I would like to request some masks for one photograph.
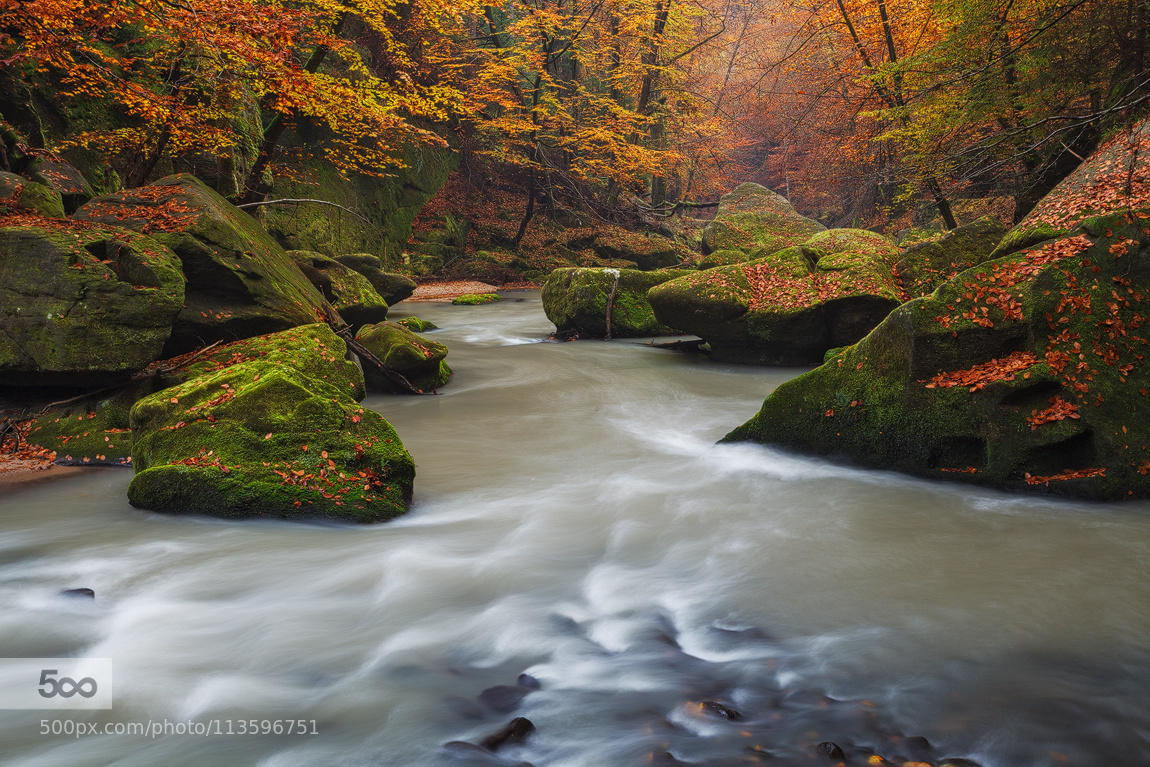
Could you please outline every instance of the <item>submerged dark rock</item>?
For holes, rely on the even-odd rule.
[[[95,591],[90,588],[83,587],[77,588],[64,589],[59,592],[60,596],[71,598],[76,598],[95,599]]]
[[[491,751],[497,751],[505,746],[522,744],[536,729],[534,724],[528,719],[524,717],[517,717],[499,730],[483,738],[480,743],[482,747]]]

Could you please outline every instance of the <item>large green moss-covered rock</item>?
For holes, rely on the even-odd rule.
[[[741,250],[753,256],[761,256],[791,246],[802,244],[814,234],[826,228],[821,224],[798,214],[786,198],[758,184],[748,182],[741,184],[721,198],[715,217],[703,228],[702,245],[704,253],[720,250]]]
[[[325,299],[275,241],[251,218],[194,177],[182,173],[161,179],[153,184],[94,199],[76,211],[75,219],[121,225],[147,234],[173,250],[180,259],[187,282],[186,303],[174,326],[168,350],[178,352],[221,339],[229,340],[282,330],[297,325],[314,322],[323,316]]]
[[[899,249],[885,237],[865,230],[837,229],[817,233],[801,246],[793,246],[749,262],[695,272],[652,288],[647,297],[659,322],[705,339],[716,357],[738,361],[780,364],[820,362],[827,349],[856,342],[902,301],[903,296],[890,268]]]
[[[139,400],[131,410],[133,479],[127,492],[132,505],[158,511],[234,517],[268,516],[290,518],[325,517],[358,522],[384,521],[405,512],[411,500],[414,464],[394,430],[380,415],[355,404],[364,387],[357,364],[346,360],[346,345],[325,325],[311,325],[235,344],[179,373],[183,381]]]
[[[448,350],[445,345],[428,339],[395,322],[384,322],[362,327],[355,338],[383,362],[384,367],[401,375],[416,388],[424,392],[434,391],[448,382],[452,372],[445,360]],[[367,383],[372,389],[385,392],[402,391],[383,373],[371,365],[365,363],[364,372]]]
[[[0,229],[0,374],[8,385],[42,385],[97,386],[125,378],[160,357],[184,298],[184,282],[175,253],[147,236],[114,226],[77,224],[63,220],[58,227],[9,227]]]
[[[405,244],[411,236],[411,225],[419,211],[444,184],[450,172],[458,163],[457,155],[450,148],[412,144],[403,153],[404,167],[395,169],[394,175],[380,178],[360,175],[344,178],[335,167],[321,160],[310,163],[297,180],[276,179],[270,194],[276,198],[311,198],[334,202],[355,211],[362,219],[324,205],[266,206],[259,210],[261,220],[273,237],[287,248],[316,251],[329,255],[366,252],[380,256],[389,270],[397,268]]]
[[[293,259],[309,280],[336,309],[347,322],[354,327],[368,323],[383,321],[387,317],[388,305],[365,276],[335,259],[313,251],[287,251],[287,255]]]
[[[604,338],[607,330],[606,310],[609,296],[618,276],[618,283],[611,311],[611,335],[615,337],[635,337],[665,335],[677,332],[672,327],[658,321],[647,299],[647,293],[652,287],[687,274],[686,270],[665,270],[646,272],[629,269],[565,268],[554,270],[543,285],[542,300],[544,311],[559,333],[587,338]]]
[[[417,287],[417,283],[409,277],[401,274],[383,271],[381,259],[371,254],[363,253],[339,255],[336,260],[366,277],[371,284],[390,307],[411,296]]]
[[[752,440],[936,478],[956,478],[1012,489],[1038,489],[1096,498],[1150,496],[1150,367],[1143,358],[1150,343],[1150,209],[1087,220],[1073,232],[963,271],[930,296],[903,304],[867,336],[820,367],[775,389],[754,419],[731,433],[727,440]]]
[[[0,171],[0,215],[12,212],[23,212],[36,214],[44,217],[55,218],[63,217],[65,212],[60,193],[43,184],[23,177],[13,173]]]
[[[958,273],[986,261],[1008,230],[997,218],[983,217],[969,224],[960,226],[937,237],[908,246],[897,260],[896,266],[897,276],[905,291],[912,297],[922,296],[930,293],[939,285]]]

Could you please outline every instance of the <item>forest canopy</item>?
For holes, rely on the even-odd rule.
[[[609,218],[621,208],[659,216],[708,202],[741,180],[757,180],[787,195],[800,211],[831,224],[877,226],[926,212],[953,227],[956,205],[968,198],[988,199],[1018,219],[1106,136],[1144,114],[1150,93],[1146,63],[1147,2],[1122,0],[513,0],[495,5],[469,0],[105,0],[0,1],[0,54],[4,62],[0,100],[6,169],[13,155],[85,151],[132,186],[167,168],[213,162],[222,167],[220,191],[237,200],[259,199],[276,176],[292,176],[310,154],[347,173],[387,174],[411,143],[451,144],[524,192],[526,204],[577,205]]]

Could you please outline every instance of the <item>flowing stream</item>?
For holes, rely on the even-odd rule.
[[[417,460],[416,502],[407,517],[368,527],[176,517],[134,510],[126,502],[127,470],[100,470],[0,495],[0,657],[107,656],[115,663],[115,707],[101,712],[0,711],[0,763],[28,767],[227,765],[460,765],[529,762],[540,767],[607,767],[679,761],[717,765],[819,763],[815,745],[823,741],[910,759],[929,742],[932,756],[967,757],[983,766],[1147,764],[1150,746],[1150,504],[1101,505],[1019,496],[851,468],[751,445],[715,446],[717,438],[752,415],[771,388],[802,371],[720,365],[627,341],[552,343],[536,292],[489,306],[401,305],[396,310],[435,320],[456,375],[437,397],[369,397],[367,403],[390,419]],[[104,735],[74,738],[38,734],[45,716],[100,723],[157,720],[314,719],[316,734],[285,736]],[[528,716],[538,731],[490,757],[449,741],[477,742],[516,716]],[[68,599],[58,591],[93,587],[96,600]],[[514,685],[521,672],[533,676],[541,689],[505,687]]]

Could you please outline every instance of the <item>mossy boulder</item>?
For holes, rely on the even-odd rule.
[[[17,212],[24,212],[50,218],[59,218],[65,215],[64,207],[60,194],[47,186],[14,173],[0,171],[0,215]]]
[[[907,246],[896,262],[896,270],[899,281],[909,295],[915,297],[927,295],[943,282],[952,278],[958,273],[986,261],[1008,229],[997,218],[983,217],[969,224],[963,225],[936,237]]]
[[[575,335],[585,338],[603,338],[607,334],[606,315],[608,299],[619,275],[611,314],[611,335],[615,337],[635,337],[665,335],[677,332],[673,327],[658,321],[647,298],[648,291],[653,287],[687,274],[688,270],[663,270],[647,272],[628,269],[566,268],[553,270],[542,287],[542,302],[545,313],[560,334]]]
[[[438,329],[437,325],[429,320],[425,320],[414,316],[397,319],[397,323],[410,330],[417,333],[421,333],[433,330]]]
[[[404,275],[384,271],[379,257],[366,253],[339,255],[336,260],[367,278],[371,284],[390,307],[410,297],[417,287],[417,282]]]
[[[362,371],[357,363],[348,357],[345,343],[324,323],[296,327],[282,332],[249,338],[214,347],[205,351],[195,351],[159,363],[158,385],[168,387],[242,363],[257,361],[294,368],[308,377],[325,383],[356,401],[362,400],[366,393]]]
[[[98,386],[124,379],[160,357],[184,300],[184,280],[175,253],[149,237],[119,227],[79,224],[62,220],[58,226],[8,227],[0,229],[0,372],[8,385],[37,385]]]
[[[197,363],[205,366],[185,372],[186,380],[139,400],[131,410],[133,479],[127,492],[132,505],[157,511],[233,517],[329,518],[358,522],[384,521],[406,512],[411,499],[415,465],[393,428],[378,414],[355,403],[355,397],[364,387],[356,365],[346,359],[346,345],[325,325],[311,325],[231,346],[236,362],[223,365],[230,357]]]
[[[364,324],[383,321],[387,317],[388,305],[364,275],[335,259],[313,251],[287,251],[287,255],[294,261],[308,279],[335,308],[348,323],[354,327]]]
[[[1150,341],[1150,209],[1085,220],[1075,231],[964,271],[926,297],[904,303],[867,336],[818,368],[775,389],[754,418],[727,436],[728,441],[751,440],[934,478],[960,479],[1010,489],[1050,491],[1103,500],[1150,494],[1150,366],[1143,358]]]
[[[425,338],[397,322],[384,322],[362,327],[355,338],[380,359],[385,368],[400,374],[416,388],[424,392],[434,391],[448,382],[452,372],[445,360],[448,350],[445,345]],[[371,365],[364,363],[364,373],[368,386],[375,390],[386,392],[402,391],[383,373]]]
[[[722,197],[715,216],[704,228],[702,234],[702,250],[708,254],[717,250],[740,250],[752,256],[760,256],[791,246],[802,244],[814,234],[826,228],[821,224],[798,214],[786,198],[758,184],[746,182]]]
[[[608,260],[623,260],[633,262],[639,270],[649,270],[675,266],[689,260],[696,254],[667,237],[648,232],[636,232],[614,226],[608,226],[598,230],[589,243],[590,247],[600,258]]]
[[[753,261],[692,273],[652,288],[647,297],[659,322],[702,337],[718,359],[775,364],[807,364],[821,361],[827,349],[852,343],[866,334],[902,301],[903,296],[890,268],[899,249],[884,236],[864,230],[838,229],[820,231],[803,245],[789,247]]]
[[[60,195],[65,212],[71,214],[95,196],[91,184],[77,168],[67,163],[39,158],[30,165],[29,174],[31,180],[42,184]]]
[[[697,268],[701,270],[747,262],[754,259],[744,251],[732,249],[721,249],[712,251],[700,259],[697,264]]]
[[[482,294],[465,294],[455,297],[452,301],[452,305],[482,305],[499,302],[502,298],[496,293],[484,293]]]
[[[76,211],[75,219],[119,225],[148,234],[177,253],[187,280],[186,302],[175,323],[168,348],[173,354],[218,340],[228,340],[263,334],[314,322],[324,315],[325,300],[283,249],[251,218],[194,177],[185,173],[163,178],[153,184],[94,199]]]

